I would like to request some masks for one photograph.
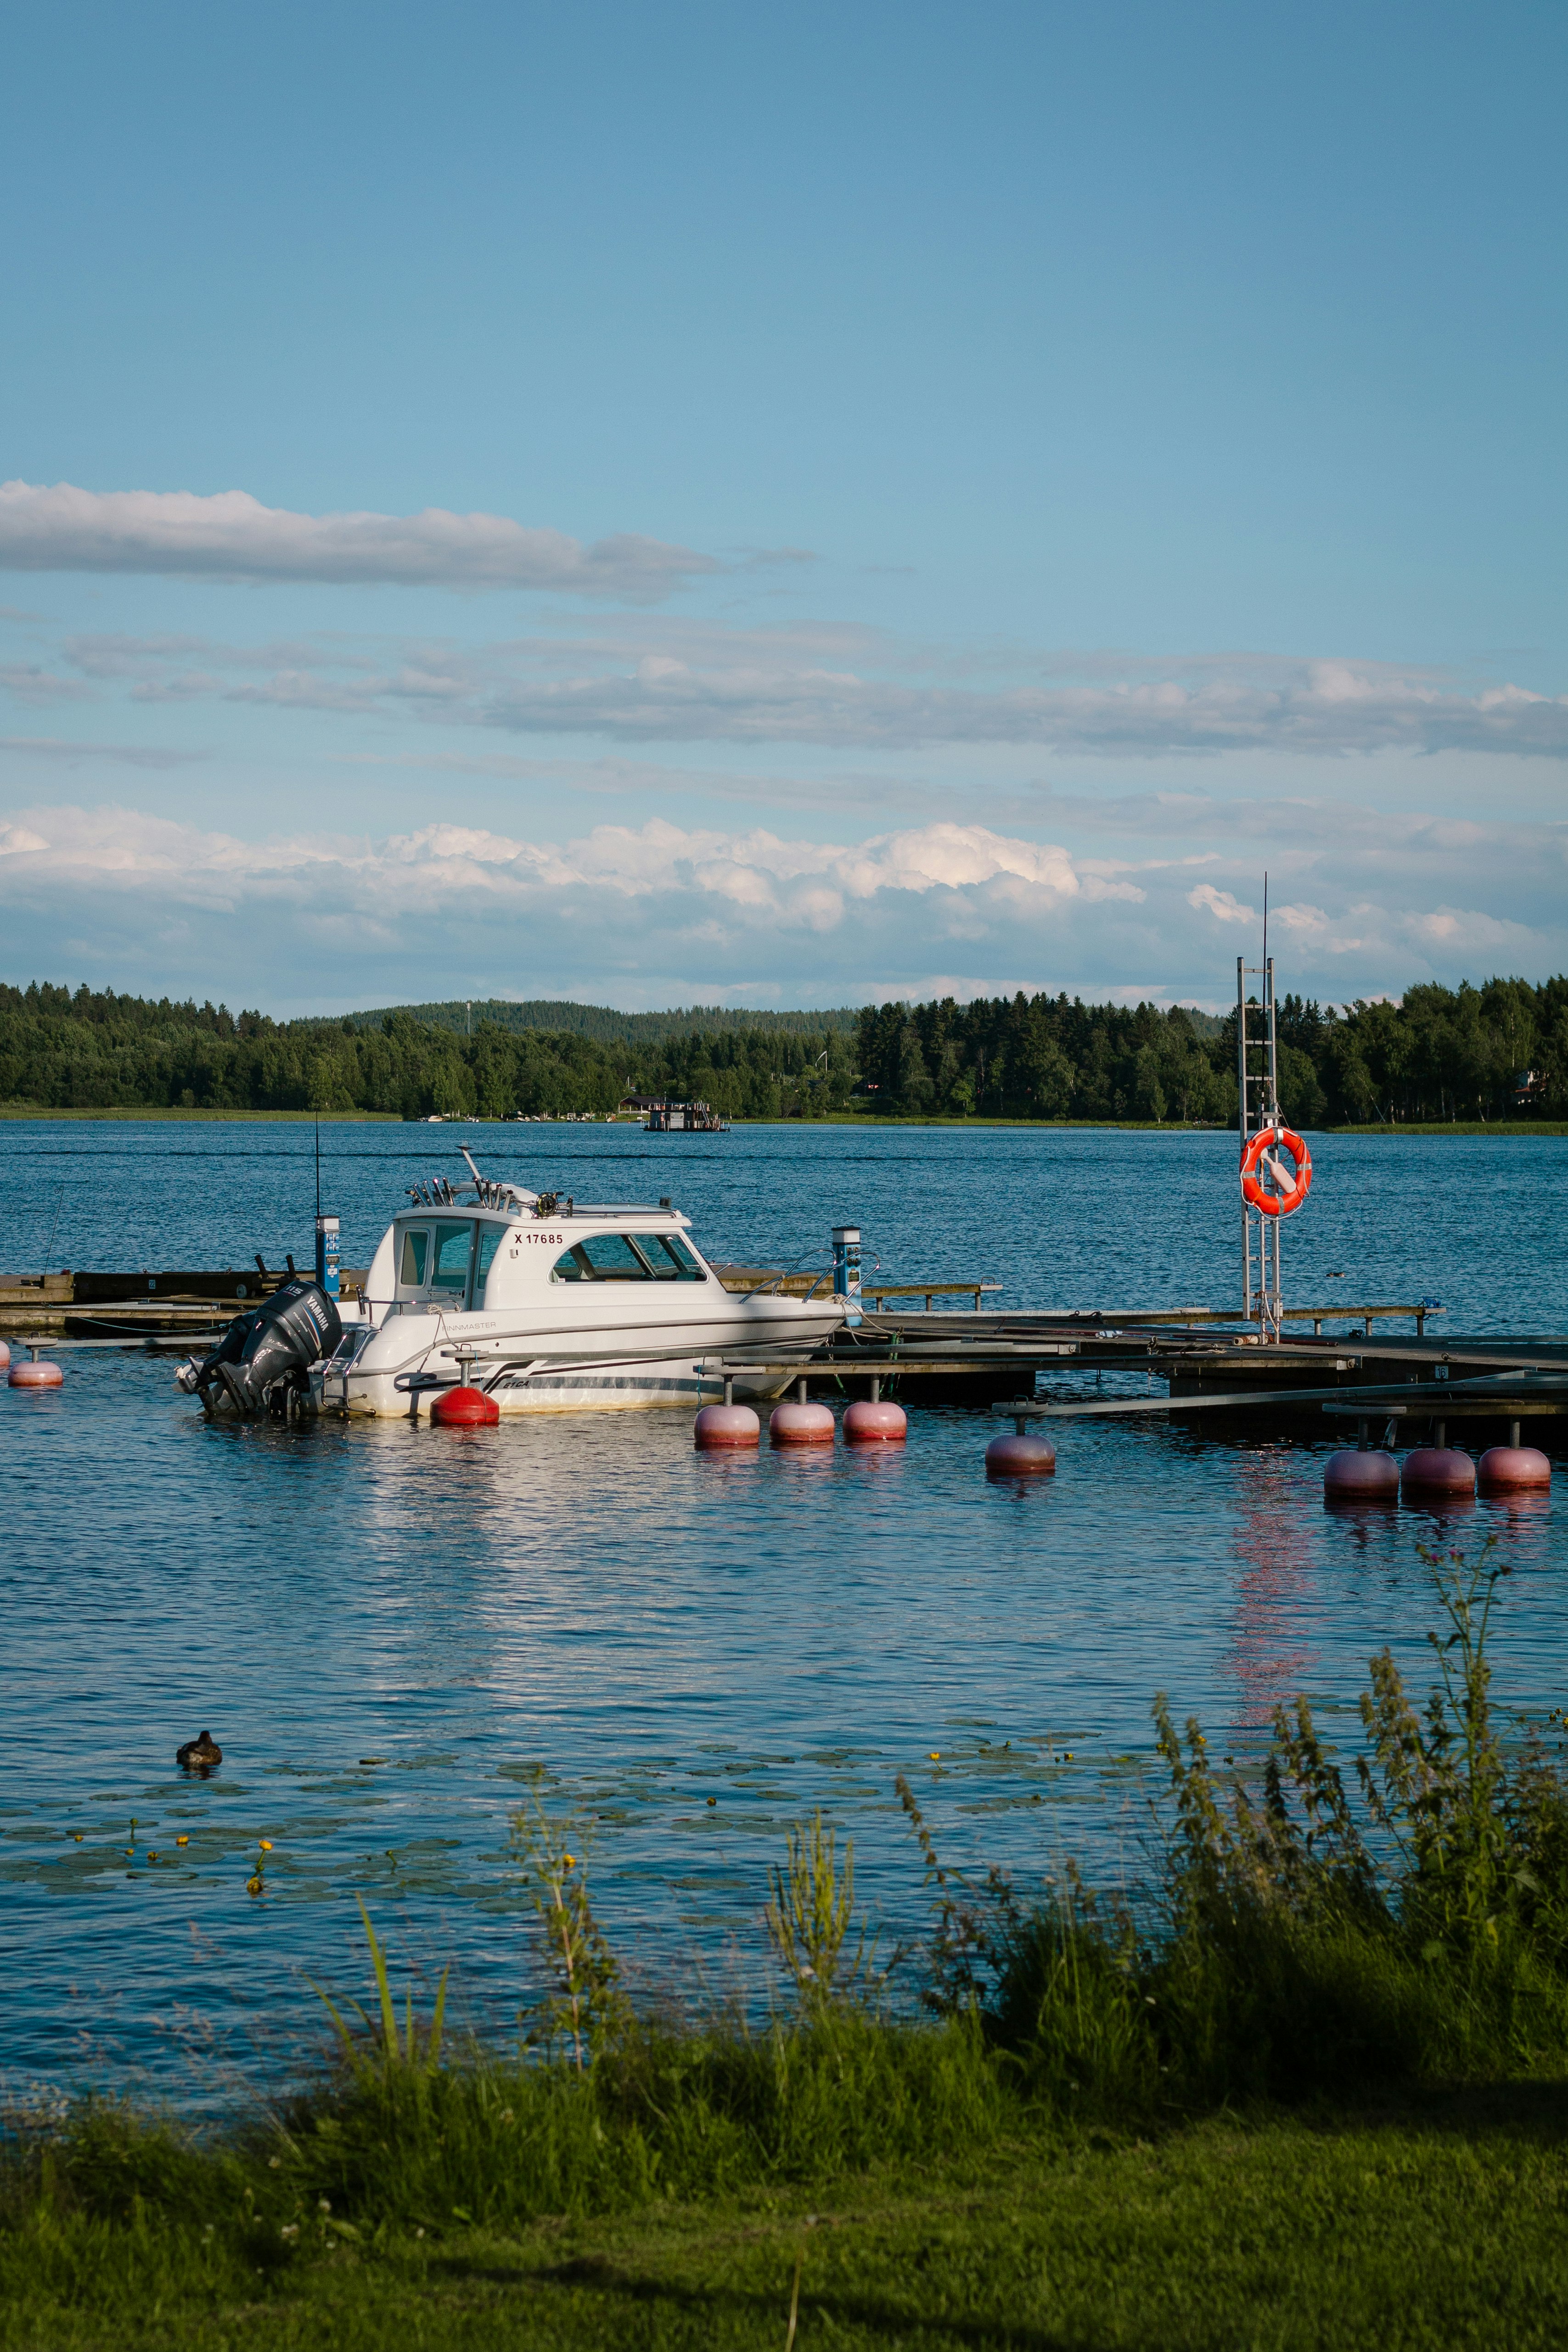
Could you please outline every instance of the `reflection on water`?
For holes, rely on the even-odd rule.
[[[1243,1568],[1236,1590],[1235,1633],[1226,1659],[1237,1685],[1232,1722],[1238,1730],[1268,1727],[1279,1706],[1306,1684],[1317,1661],[1317,1651],[1301,1638],[1304,1613],[1300,1606],[1307,1584],[1308,1551],[1302,1529],[1300,1467],[1283,1449],[1272,1449],[1238,1464],[1238,1518],[1233,1549]]]
[[[307,1431],[204,1424],[159,1359],[75,1355],[58,1395],[0,1392],[0,1601],[6,1629],[0,1857],[10,2073],[168,2071],[191,2038],[287,2037],[315,2011],[302,1973],[358,1979],[358,1891],[402,1953],[435,1969],[454,1955],[466,2013],[489,2025],[514,2014],[527,1948],[506,1855],[508,1815],[534,1769],[589,1816],[607,1923],[641,1964],[685,1981],[756,1967],[766,1870],[788,1822],[820,1802],[855,1834],[858,1887],[900,1928],[921,1917],[921,1878],[891,1786],[908,1769],[954,1864],[1002,1863],[1028,1883],[1068,1852],[1113,1874],[1138,1865],[1125,1757],[1148,1755],[1152,1694],[1252,1743],[1276,1701],[1305,1685],[1317,1706],[1349,1703],[1384,1642],[1423,1685],[1431,1601],[1416,1543],[1500,1537],[1516,1569],[1500,1610],[1497,1690],[1507,1703],[1557,1705],[1564,1664],[1562,1519],[1549,1496],[1432,1511],[1324,1512],[1321,1444],[1260,1444],[1131,1421],[1064,1423],[1054,1480],[987,1482],[988,1414],[913,1407],[907,1447],[697,1454],[684,1412],[548,1417],[469,1431],[330,1423]],[[1037,1296],[1198,1295],[1211,1139],[941,1139],[787,1135],[689,1140],[677,1188],[710,1193],[709,1237],[746,1255],[856,1212],[900,1262],[939,1276],[1005,1265]],[[139,1234],[136,1260],[236,1254],[216,1242],[281,1199],[296,1130],[219,1138],[226,1186],[169,1210],[182,1246],[155,1249],[134,1219],[190,1171],[188,1129],[126,1147],[92,1130],[95,1213]],[[1151,1241],[1152,1268],[1129,1272],[1127,1203],[1147,1215],[1145,1140],[1168,1151],[1183,1213]],[[439,1133],[355,1131],[361,1216]],[[646,1139],[531,1131],[526,1156],[646,1148]],[[208,1725],[226,1759],[205,1784],[174,1770],[174,1748]],[[1093,1258],[1107,1198],[1121,1202],[1120,1257]],[[615,1182],[668,1192],[668,1156]],[[259,1838],[272,1839],[264,1899],[246,1895]]]

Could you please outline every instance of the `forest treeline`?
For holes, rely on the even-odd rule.
[[[859,1084],[873,1102],[905,1115],[948,1113],[1050,1118],[1235,1122],[1237,1107],[1236,1017],[1205,1018],[1180,1008],[1089,1006],[1075,997],[1018,994],[1009,999],[886,1004],[861,1013],[857,1042]],[[1568,977],[1537,985],[1497,978],[1479,986],[1414,985],[1399,1003],[1360,1003],[1340,1010],[1291,995],[1279,1000],[1278,1032],[1281,1108],[1294,1126],[1415,1123],[1568,1115]]]
[[[616,1040],[565,1027],[504,1027],[477,1006],[472,1035],[405,1008],[376,1014],[276,1022],[263,1013],[39,984],[0,987],[0,1102],[49,1108],[195,1108],[241,1110],[366,1110],[397,1115],[608,1112],[629,1092],[701,1097],[733,1118],[812,1117],[850,1108],[885,1115],[1230,1123],[1237,1109],[1235,1023],[1173,1007],[1089,1005],[1063,994],[867,1007],[848,1032],[841,1015],[808,1013]],[[1411,988],[1402,1001],[1332,1008],[1290,995],[1280,1003],[1281,1108],[1297,1127],[1568,1116],[1568,976],[1536,986],[1518,980]]]
[[[695,1034],[721,1034],[747,1030],[773,1034],[855,1034],[859,1013],[852,1007],[811,1011],[774,1011],[702,1004],[660,1012],[626,1013],[609,1007],[562,1000],[502,1000],[442,1001],[356,1013],[350,1016],[357,1028],[379,1028],[391,1010],[405,1012],[417,1023],[469,1034],[487,1023],[509,1032],[569,1033],[612,1045],[658,1045]]]
[[[742,1025],[635,1042],[605,1040],[568,1028],[504,1028],[477,1008],[472,1034],[399,1008],[377,1015],[277,1022],[260,1013],[37,984],[0,988],[0,1100],[55,1108],[163,1108],[384,1112],[395,1115],[607,1112],[629,1092],[672,1092],[710,1100],[731,1115],[767,1118],[847,1103],[855,1080],[855,1036],[842,1029]]]

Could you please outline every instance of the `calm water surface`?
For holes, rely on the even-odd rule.
[[[1321,1444],[1243,1440],[1123,1422],[1068,1425],[1055,1482],[1026,1493],[986,1486],[983,1413],[916,1410],[901,1453],[729,1460],[696,1455],[684,1412],[550,1418],[474,1433],[330,1423],[301,1433],[205,1425],[163,1358],[80,1351],[57,1395],[0,1392],[0,1582],[5,1704],[0,1731],[0,1927],[7,1990],[0,2072],[16,2083],[159,2080],[186,2098],[314,2033],[306,1975],[358,1981],[356,1892],[416,1967],[455,1962],[465,2011],[482,2026],[505,2021],[530,1978],[527,1935],[507,1853],[508,1818],[541,1766],[559,1803],[595,1816],[595,1864],[608,1925],[646,1973],[695,1985],[757,1980],[766,1867],[788,1822],[819,1802],[855,1834],[860,1889],[894,1928],[918,1921],[920,1874],[890,1786],[908,1769],[952,1857],[1036,1875],[1071,1853],[1101,1874],[1138,1874],[1149,1699],[1157,1688],[1245,1744],[1280,1696],[1304,1687],[1344,1732],[1368,1654],[1387,1640],[1419,1675],[1430,1601],[1415,1546],[1437,1523],[1413,1511],[1345,1521],[1321,1508]],[[600,1199],[677,1198],[713,1255],[822,1264],[830,1224],[857,1219],[888,1276],[998,1279],[1007,1306],[1228,1305],[1236,1288],[1234,1141],[1222,1134],[747,1129],[725,1138],[649,1138],[623,1129],[460,1129],[486,1171]],[[1288,1230],[1289,1297],[1446,1301],[1454,1330],[1568,1330],[1568,1252],[1555,1212],[1568,1142],[1321,1139],[1311,1202]],[[308,1127],[39,1122],[0,1127],[6,1265],[147,1267],[309,1259],[315,1171]],[[1563,1702],[1568,1651],[1562,1503],[1523,1510],[1480,1503],[1446,1531],[1501,1536],[1514,1564],[1498,1649],[1501,1694],[1532,1709]],[[322,1129],[323,1194],[343,1217],[345,1263],[363,1263],[416,1175],[462,1173],[452,1130],[333,1125]],[[172,1767],[174,1745],[206,1725],[226,1750],[212,1780],[189,1784]],[[273,1840],[265,1900],[244,1892],[262,1837]]]

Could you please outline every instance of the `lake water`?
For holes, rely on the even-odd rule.
[[[1264,1441],[1126,1421],[1065,1425],[1057,1479],[1026,1492],[986,1485],[984,1412],[914,1409],[906,1450],[729,1459],[696,1454],[683,1412],[516,1421],[480,1433],[329,1423],[300,1432],[205,1424],[163,1358],[81,1350],[57,1394],[0,1391],[0,1555],[5,1699],[0,1732],[0,1937],[7,1991],[0,2063],[6,2084],[156,2083],[184,2098],[226,2096],[236,2074],[291,2059],[319,2031],[307,1976],[363,1990],[356,1894],[391,1937],[399,1968],[454,1963],[459,2013],[494,2030],[534,1979],[507,1826],[541,1767],[553,1808],[583,1813],[605,1921],[644,1979],[718,1990],[760,1981],[766,1874],[788,1824],[819,1804],[856,1839],[858,1889],[895,1933],[919,1926],[921,1874],[891,1787],[908,1770],[946,1856],[1035,1878],[1073,1853],[1101,1878],[1139,1876],[1151,1696],[1159,1688],[1245,1749],[1279,1697],[1305,1688],[1347,1740],[1367,1655],[1389,1641],[1424,1686],[1430,1594],[1416,1548],[1439,1524],[1412,1510],[1347,1521],[1321,1509],[1322,1442]],[[829,1226],[856,1220],[887,1277],[996,1278],[1007,1307],[1231,1304],[1237,1286],[1235,1140],[1224,1134],[756,1128],[719,1138],[649,1138],[627,1129],[323,1126],[323,1200],[343,1216],[344,1263],[362,1264],[416,1176],[460,1173],[459,1136],[487,1171],[592,1198],[677,1200],[714,1256],[824,1264]],[[1557,1209],[1568,1140],[1321,1138],[1311,1201],[1287,1230],[1288,1297],[1446,1301],[1453,1331],[1568,1331],[1568,1251]],[[138,1268],[310,1260],[315,1176],[311,1129],[296,1125],[9,1122],[0,1127],[7,1265]],[[1532,1710],[1562,1703],[1568,1654],[1563,1504],[1476,1505],[1442,1532],[1500,1536],[1514,1566],[1497,1640],[1499,1696]],[[176,1743],[210,1725],[226,1761],[204,1783],[173,1769]],[[264,1837],[267,1895],[245,1893]]]

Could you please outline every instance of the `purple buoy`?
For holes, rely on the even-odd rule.
[[[1400,1487],[1400,1468],[1394,1456],[1384,1451],[1345,1448],[1330,1456],[1324,1469],[1325,1501],[1396,1502]]]
[[[1549,1490],[1552,1469],[1548,1456],[1535,1448],[1514,1444],[1492,1446],[1482,1454],[1478,1468],[1478,1486],[1484,1494]]]
[[[837,1436],[833,1412],[825,1404],[786,1400],[775,1406],[770,1418],[770,1437],[773,1444],[794,1446],[833,1444]]]
[[[749,1407],[728,1403],[706,1405],[697,1413],[693,1430],[694,1444],[700,1449],[730,1449],[757,1447],[760,1444],[761,1425],[757,1413]]]
[[[987,1447],[984,1459],[987,1475],[993,1477],[1028,1477],[1054,1475],[1056,1466],[1055,1449],[1048,1440],[1019,1431],[996,1436]]]
[[[63,1370],[58,1364],[40,1359],[11,1365],[6,1384],[13,1389],[32,1390],[45,1390],[58,1388],[63,1384]]]
[[[843,1416],[842,1427],[845,1442],[851,1444],[903,1443],[907,1438],[907,1417],[901,1407],[892,1402],[859,1400],[849,1404]]]
[[[1400,1480],[1404,1496],[1470,1496],[1475,1492],[1476,1468],[1470,1457],[1460,1450],[1441,1444],[1415,1448],[1405,1457]]]

